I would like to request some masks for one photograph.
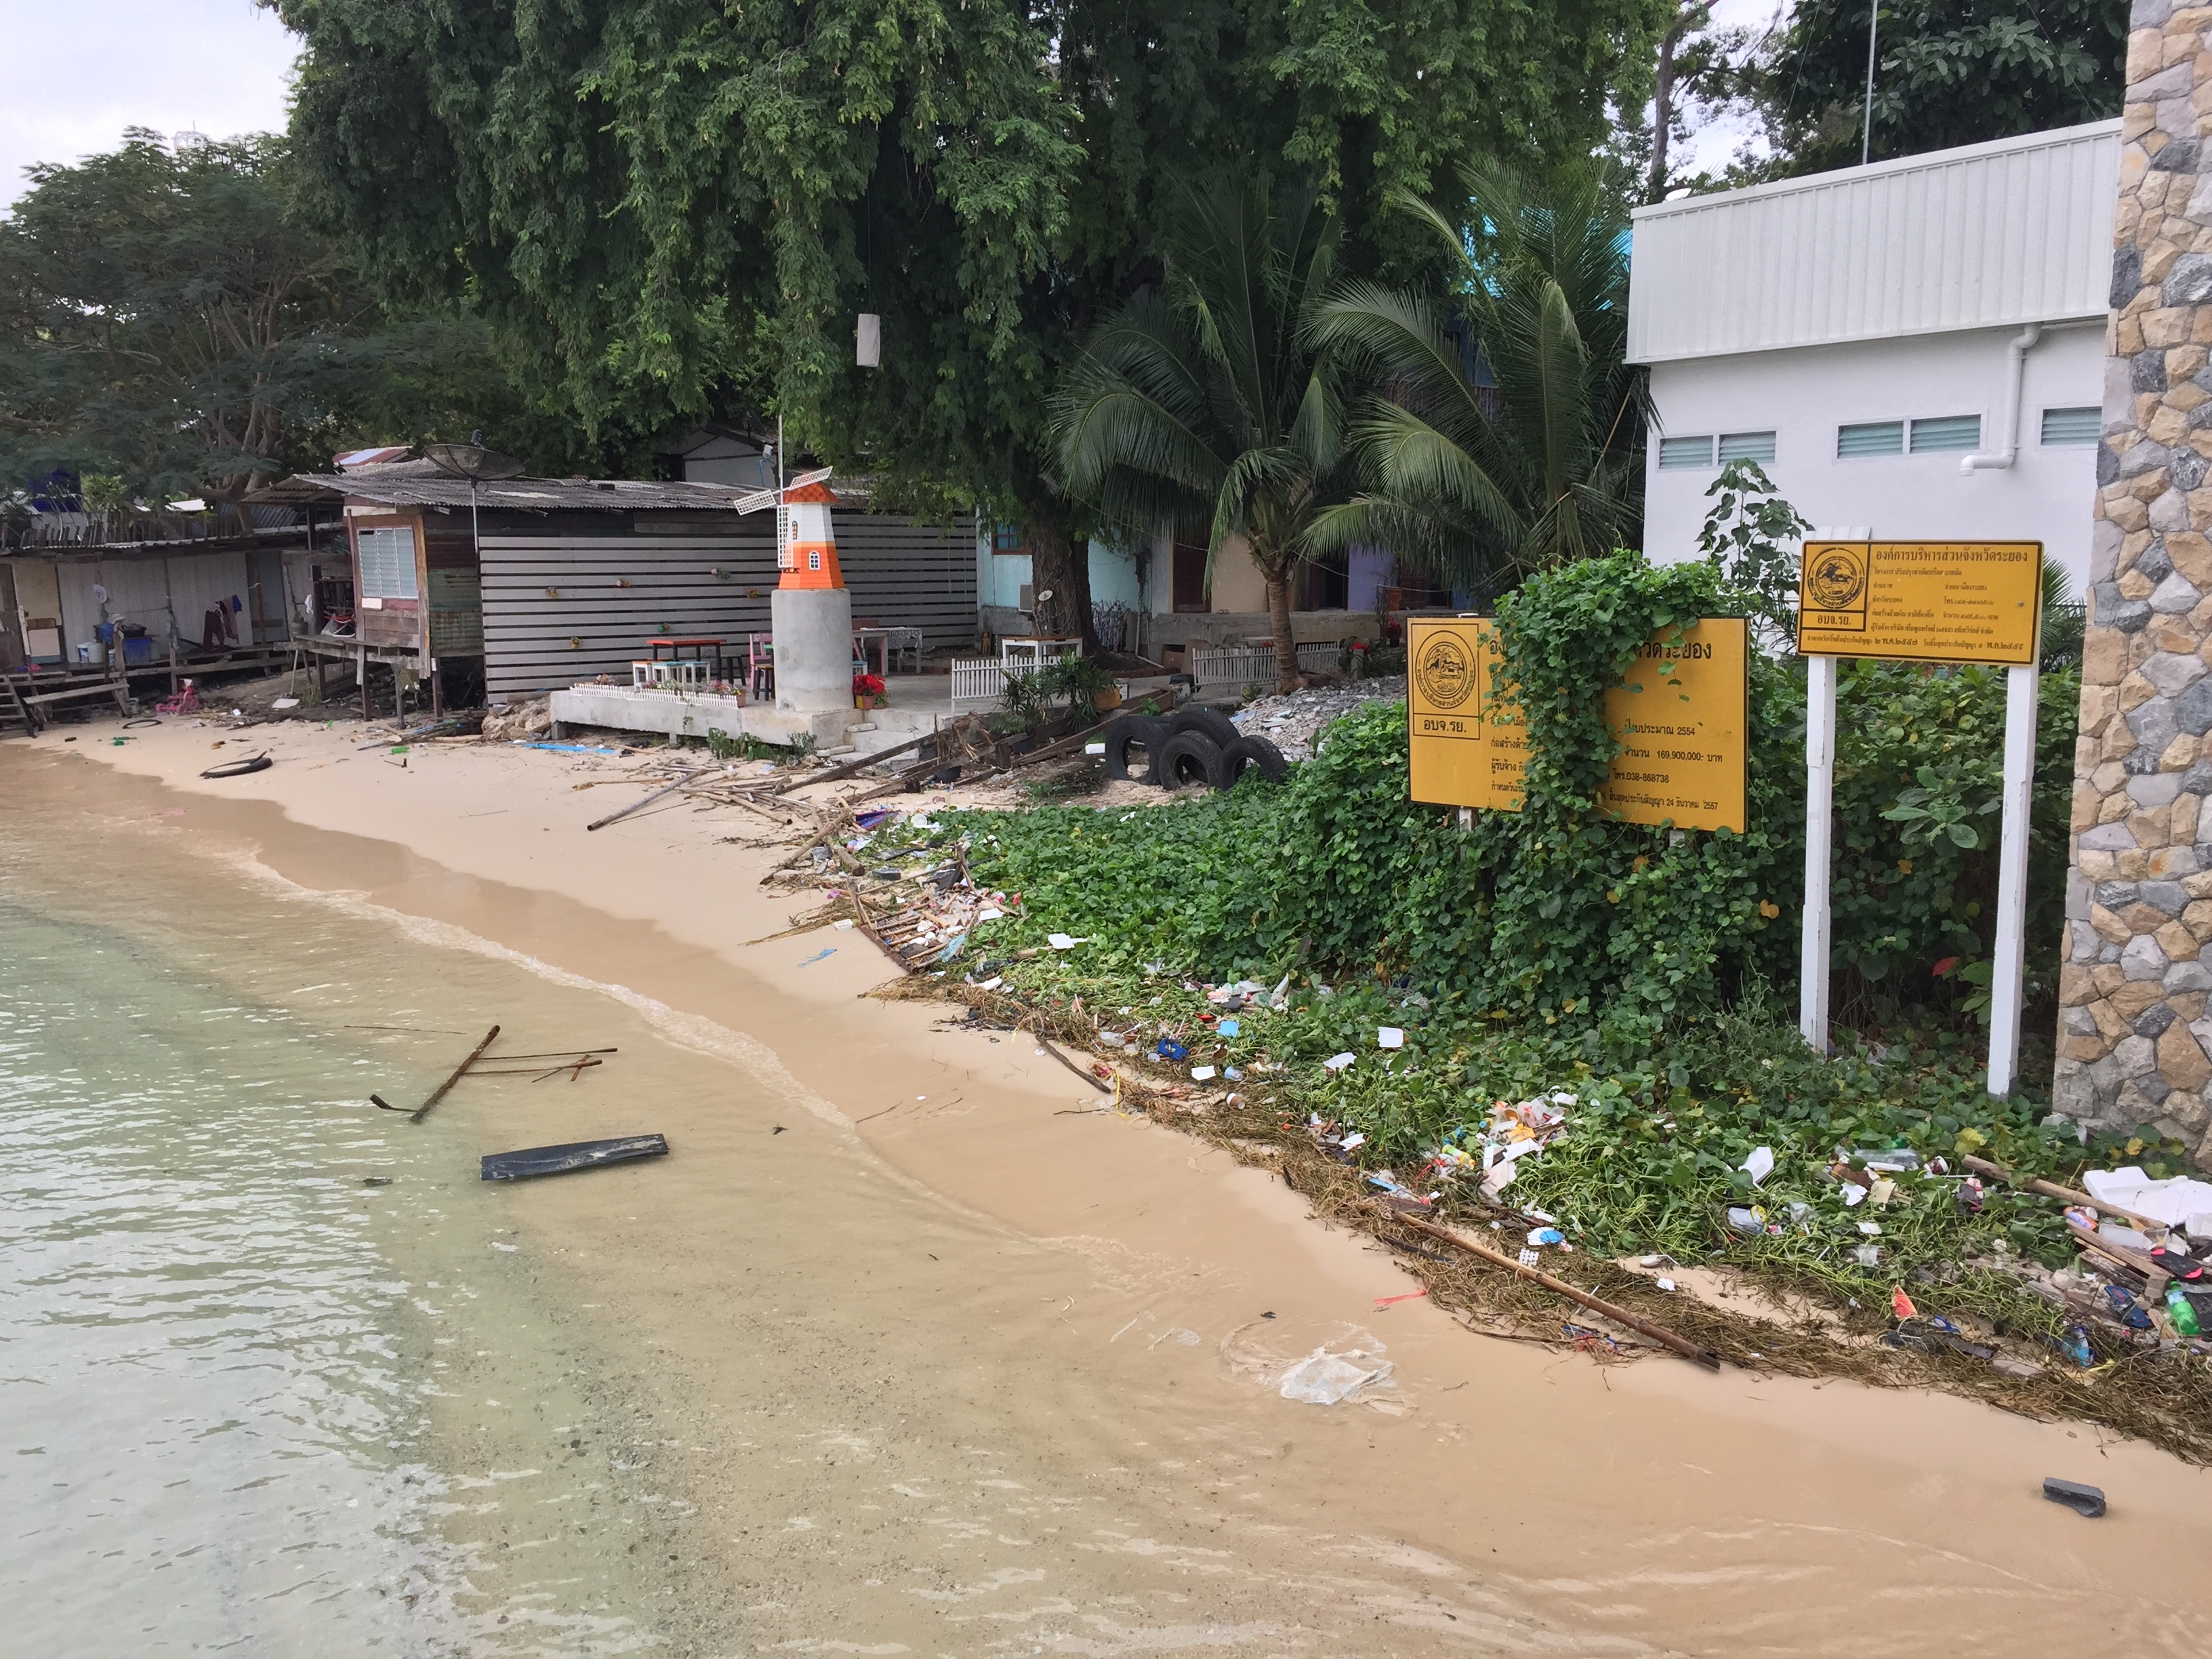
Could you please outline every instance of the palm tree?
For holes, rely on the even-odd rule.
[[[1507,172],[1463,169],[1464,209],[1449,211],[1401,192],[1393,203],[1433,229],[1450,274],[1448,295],[1437,299],[1368,282],[1351,283],[1316,310],[1313,337],[1352,374],[1376,387],[1352,423],[1351,434],[1364,487],[1352,500],[1317,514],[1308,541],[1313,553],[1378,542],[1458,586],[1492,592],[1544,565],[1610,551],[1641,520],[1642,436],[1650,410],[1644,374],[1626,362],[1629,222],[1620,198],[1591,167],[1572,164],[1534,182]]]
[[[1168,523],[1208,533],[1208,574],[1225,540],[1242,536],[1265,582],[1281,690],[1293,687],[1297,666],[1290,620],[1290,587],[1316,514],[1334,499],[1342,453],[1341,404],[1312,340],[1312,324],[1334,269],[1338,228],[1307,191],[1274,209],[1264,188],[1225,186],[1188,198],[1164,233],[1164,281],[1139,291],[1090,336],[1054,399],[1052,416],[1060,473],[1070,493],[1092,504],[1106,522],[1145,537]]]

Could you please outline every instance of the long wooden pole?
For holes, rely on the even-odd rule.
[[[587,831],[593,831],[622,819],[660,799],[684,787],[702,775],[695,771],[633,803],[586,825]]]
[[[1650,1338],[1672,1351],[1707,1368],[1718,1370],[1720,1355],[1574,1285],[1450,1231],[1394,1212],[1393,1219],[1425,1236],[1451,1245],[1536,1282],[1602,1316]]]
[[[471,1053],[422,1104],[410,1115],[410,1122],[420,1123],[470,1069],[497,1037],[501,1028],[494,1024]]]
[[[2088,1206],[2101,1212],[2117,1214],[2162,1234],[2172,1231],[2171,1224],[2129,1210],[2084,1192],[2039,1178],[2019,1179],[2014,1173],[1990,1161],[1969,1155],[1962,1158],[1965,1166],[1975,1173],[1989,1176],[2063,1201]]]

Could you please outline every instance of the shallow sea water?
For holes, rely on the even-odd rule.
[[[63,826],[15,824],[0,846],[0,1563],[13,1650],[53,1656],[171,1651],[617,1654],[649,1643],[635,1616],[666,1590],[617,1538],[635,1519],[599,1499],[623,1474],[584,1392],[618,1393],[603,1364],[579,1364],[560,1314],[504,1259],[520,1253],[479,1194],[465,1104],[419,1127],[369,1105],[371,1091],[411,1106],[474,1044],[489,1006],[520,1022],[507,1050],[557,1048],[580,1024],[650,1042],[635,1018],[583,990],[548,984],[493,957],[438,949],[360,906],[322,902],[165,842],[160,826],[86,819]],[[544,1522],[513,1537],[517,1484]],[[528,1079],[471,1085],[512,1102]]]

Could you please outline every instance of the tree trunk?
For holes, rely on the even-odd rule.
[[[1265,571],[1268,611],[1278,662],[1277,691],[1279,696],[1297,690],[1298,680],[1296,648],[1291,618],[1291,580],[1295,567],[1286,562],[1269,568]]]
[[[1065,506],[1054,498],[1042,497],[1024,504],[1027,517],[1024,528],[1031,556],[1036,627],[1046,637],[1081,639],[1083,655],[1096,656],[1101,650],[1091,611],[1088,541],[1072,533]]]

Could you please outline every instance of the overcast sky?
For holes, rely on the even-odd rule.
[[[11,203],[24,189],[23,169],[38,161],[69,162],[119,146],[125,127],[141,125],[169,134],[192,129],[218,139],[286,125],[289,81],[298,44],[272,15],[247,0],[0,0],[0,58],[7,64],[0,102],[0,203]]]

